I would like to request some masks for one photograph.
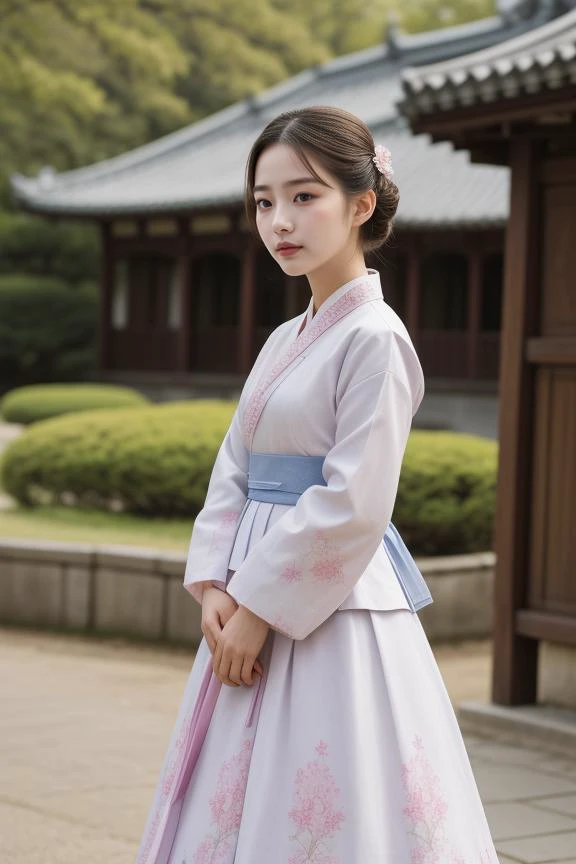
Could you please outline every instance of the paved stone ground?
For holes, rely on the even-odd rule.
[[[133,645],[120,640],[101,642],[85,638],[0,628],[0,863],[9,864],[133,864],[159,769],[193,659],[190,650]],[[468,737],[467,744],[502,864],[576,863],[576,764],[540,753]],[[484,642],[436,649],[436,655],[454,704],[464,700],[488,700],[491,646]]]

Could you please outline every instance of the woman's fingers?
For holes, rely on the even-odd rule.
[[[213,616],[205,622],[204,632],[210,652],[213,654],[222,629],[218,620],[217,616]]]
[[[258,661],[253,662],[248,658],[244,658],[244,661],[242,665],[241,675],[241,679],[244,684],[248,686],[253,686],[255,682],[254,677],[255,672],[256,674],[255,666]]]
[[[242,676],[243,666],[243,660],[245,659],[242,656],[233,658],[228,675],[229,679],[239,687],[243,682]]]
[[[231,680],[230,673],[231,661],[223,656],[222,642],[218,640],[213,658],[213,669],[214,673],[222,683],[231,686],[238,686],[240,685]]]

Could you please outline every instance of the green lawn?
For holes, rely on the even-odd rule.
[[[93,509],[87,509],[45,506],[28,510],[20,507],[9,510],[0,510],[0,539],[25,539],[84,542],[99,544],[118,544],[157,548],[186,552],[193,525],[193,519],[147,519],[125,514],[108,513]]]
[[[29,539],[129,545],[187,552],[194,519],[191,515],[189,519],[149,519],[121,513],[110,513],[95,509],[49,506],[28,509],[17,506],[10,510],[0,509],[0,539]]]

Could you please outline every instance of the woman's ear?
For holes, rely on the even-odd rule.
[[[373,214],[376,204],[376,195],[374,190],[370,189],[365,192],[358,195],[355,199],[353,222],[351,223],[355,226],[359,226],[367,221]]]

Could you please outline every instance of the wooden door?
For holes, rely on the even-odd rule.
[[[558,637],[563,632],[562,641],[576,641],[576,157],[545,160],[542,172],[542,232],[540,314],[540,335],[529,344],[529,353],[534,365],[534,426],[533,475],[529,577],[529,607],[540,614],[531,617],[533,625],[540,623],[547,638]],[[574,635],[567,640],[568,629]]]

